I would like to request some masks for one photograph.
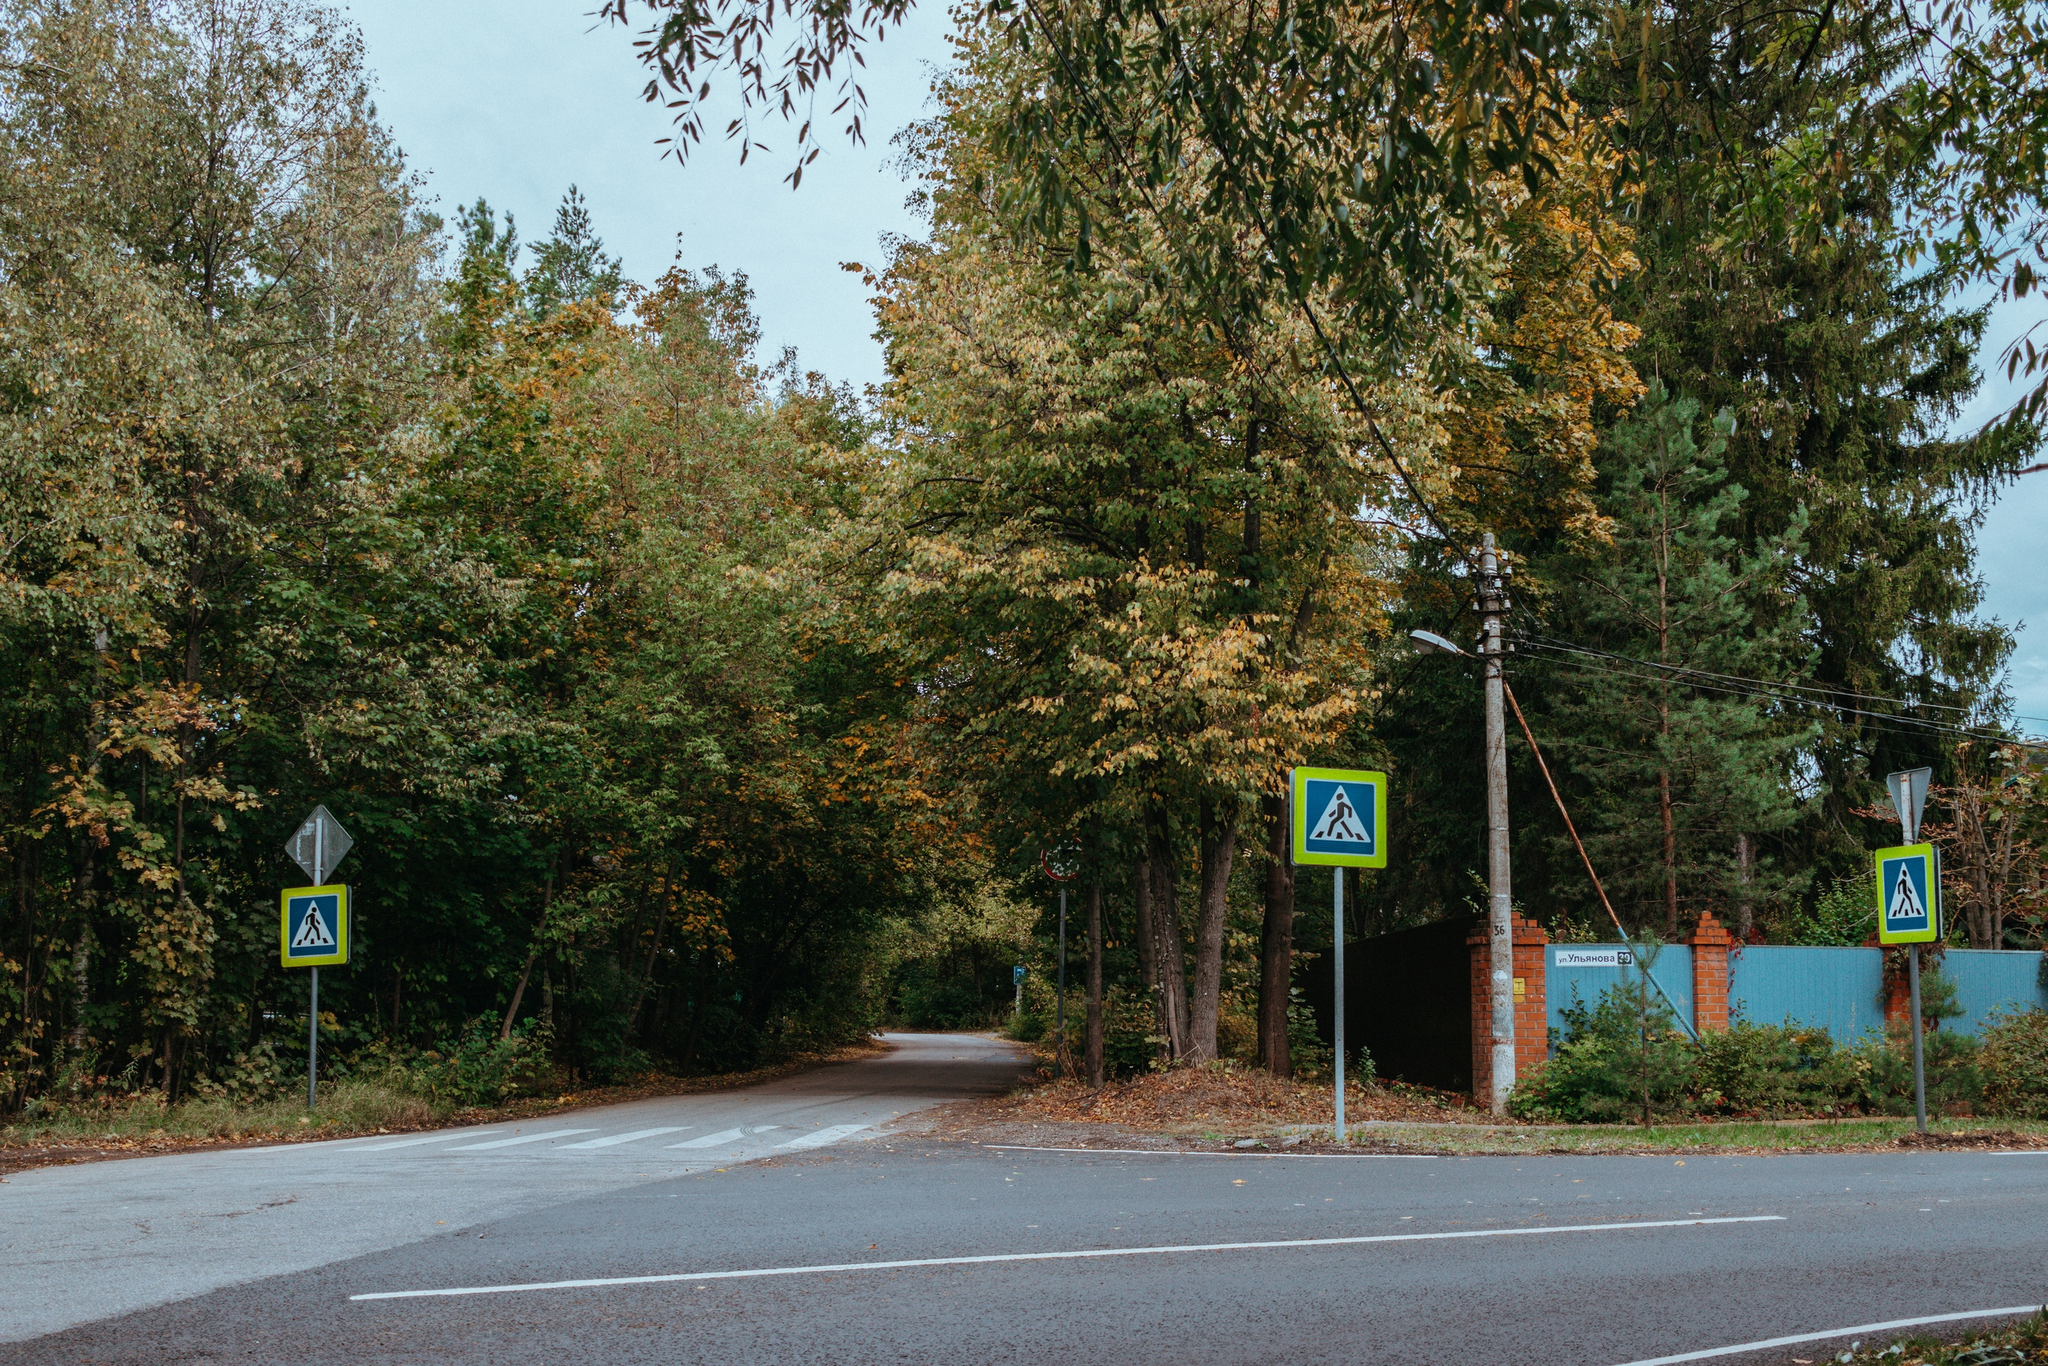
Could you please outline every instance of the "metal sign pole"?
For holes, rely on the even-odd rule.
[[[315,1107],[317,1098],[317,1063],[319,968],[315,966],[310,969],[308,1107],[310,1111]]]
[[[1063,883],[1060,888],[1060,906],[1059,919],[1056,1024],[1056,1056],[1063,1076],[1066,1070],[1066,1053],[1064,1033],[1064,1013],[1067,958],[1066,944],[1067,938],[1067,889]]]
[[[1344,867],[1333,867],[1334,944],[1333,949],[1333,1011],[1335,1118],[1334,1141],[1340,1145],[1346,1143],[1345,1090],[1345,1028],[1344,955]]]
[[[1926,1133],[1926,1115],[1923,1036],[1924,1030],[1921,1002],[1919,944],[1907,944],[1910,1017],[1914,1079],[1916,1131]],[[1906,845],[1916,844],[1929,770],[1915,770],[1888,776],[1887,783],[1901,820]]]
[[[1907,945],[1910,1006],[1910,1018],[1909,1027],[1911,1031],[1914,1077],[1916,1126],[1918,1131],[1924,1133],[1927,1128],[1924,1074],[1919,955],[1919,945]]]

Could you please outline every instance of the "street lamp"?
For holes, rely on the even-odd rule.
[[[1477,606],[1483,626],[1478,652],[1484,666],[1485,733],[1489,870],[1489,987],[1491,1030],[1491,1110],[1502,1114],[1515,1080],[1515,1030],[1513,984],[1513,938],[1504,717],[1503,626],[1506,598],[1493,534],[1483,536],[1480,558]],[[1470,654],[1446,638],[1429,631],[1412,630],[1410,640],[1421,654],[1445,653],[1470,658]]]

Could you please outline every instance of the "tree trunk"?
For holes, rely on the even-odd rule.
[[[1164,1042],[1167,1033],[1159,1006],[1161,993],[1155,953],[1157,940],[1153,909],[1151,867],[1149,852],[1137,858],[1134,873],[1134,896],[1136,927],[1136,944],[1140,981],[1153,1005],[1155,1017],[1155,1033],[1162,1041],[1157,1051],[1161,1060],[1171,1057]]]
[[[676,853],[671,849],[667,863],[663,898],[656,928],[645,969],[641,975],[627,1019],[621,1045],[621,1058],[629,1043],[644,1001],[646,989],[656,962],[668,922],[673,917]]]
[[[1663,835],[1663,854],[1665,877],[1665,937],[1670,941],[1678,937],[1679,914],[1676,840],[1669,770],[1659,768],[1660,813]]]
[[[1100,1089],[1104,1084],[1103,995],[1103,947],[1102,887],[1099,878],[1091,877],[1087,895],[1087,930],[1089,946],[1086,973],[1086,1017],[1084,1055],[1084,1066],[1089,1086]]]
[[[524,993],[530,979],[530,972],[540,953],[540,946],[537,939],[525,962],[501,1025],[500,1042],[509,1040]]]
[[[1158,999],[1161,1030],[1169,1060],[1178,1061],[1189,1056],[1187,990],[1183,936],[1177,897],[1177,870],[1167,816],[1162,806],[1154,805],[1148,812],[1147,842],[1154,937],[1153,957],[1159,986]]]
[[[1266,872],[1266,893],[1260,952],[1259,1065],[1278,1077],[1292,1076],[1288,1016],[1291,993],[1291,963],[1294,908],[1294,871],[1291,864],[1291,834],[1287,825],[1287,799],[1275,796],[1264,799],[1261,810],[1267,825],[1269,862]]]
[[[95,852],[89,833],[81,840],[81,853],[74,884],[80,919],[79,929],[72,956],[71,975],[73,991],[73,1022],[68,1044],[67,1064],[75,1062],[85,1051],[87,1036],[86,1014],[90,1003],[90,971],[94,923],[97,901]]]
[[[508,1040],[525,990],[529,982],[531,969],[543,950],[548,914],[552,898],[553,874],[551,870],[544,882],[542,914],[530,950],[501,1026],[500,1041]]]
[[[1737,836],[1736,852],[1738,879],[1737,911],[1734,937],[1737,943],[1746,943],[1754,922],[1754,906],[1752,900],[1752,890],[1754,858],[1753,845],[1747,833]]]
[[[1200,904],[1196,934],[1194,976],[1189,1005],[1189,1056],[1196,1061],[1213,1061],[1219,1056],[1218,1041],[1223,945],[1226,927],[1227,889],[1234,857],[1238,825],[1238,815],[1220,816],[1213,802],[1205,798],[1200,805]]]

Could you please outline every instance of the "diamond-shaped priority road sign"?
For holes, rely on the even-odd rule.
[[[352,838],[323,804],[317,806],[287,842],[286,852],[304,870],[315,885],[324,884],[332,871],[353,846]]]

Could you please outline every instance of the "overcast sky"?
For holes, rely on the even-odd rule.
[[[946,59],[944,5],[924,0],[909,25],[870,53],[862,81],[869,98],[868,144],[858,148],[832,136],[795,193],[786,186],[791,130],[770,122],[759,133],[775,149],[742,165],[714,119],[711,141],[681,169],[654,144],[669,132],[666,112],[639,99],[645,76],[622,29],[593,27],[584,0],[354,0],[346,8],[364,32],[382,114],[446,213],[481,196],[515,215],[523,242],[545,237],[556,206],[570,184],[581,187],[599,231],[632,278],[650,280],[680,254],[683,264],[742,270],[753,281],[767,359],[794,345],[806,366],[863,386],[881,378],[881,356],[863,286],[841,263],[881,261],[883,236],[918,231],[904,204],[909,188],[893,169],[892,134],[926,110],[930,67]],[[2030,730],[2048,734],[2048,575],[2040,567],[2048,523],[2048,474],[2025,476],[1987,513],[1980,540],[1987,614],[2023,628],[2012,668],[2012,689]],[[2009,400],[2017,386],[1991,384],[1964,422],[1980,422]],[[2019,314],[2000,319],[1993,341],[2008,341],[2025,319]]]

